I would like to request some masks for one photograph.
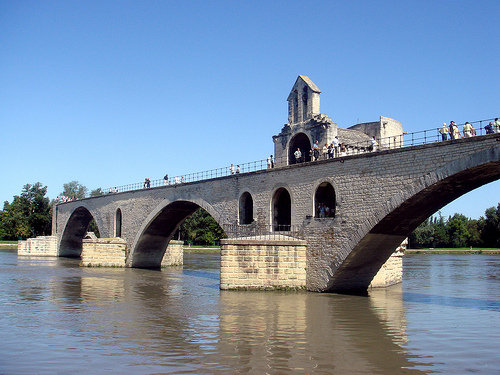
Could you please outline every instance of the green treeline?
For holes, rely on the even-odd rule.
[[[461,214],[456,213],[447,219],[443,218],[439,211],[437,217],[432,216],[419,225],[409,237],[409,248],[454,248],[467,247],[471,246],[475,247],[500,248],[500,202],[495,210],[494,206],[489,208],[485,211],[485,216],[478,219],[470,219]]]
[[[457,213],[447,219],[443,218],[439,211],[437,216],[432,216],[419,225],[409,237],[409,248],[438,248],[479,247],[500,248],[500,202],[496,208],[492,207],[486,210],[485,215],[476,220]],[[5,201],[3,209],[0,213],[0,240],[15,240],[51,234],[52,218],[52,208],[56,200],[51,201],[46,197],[47,187],[38,182],[24,185],[20,195],[14,196],[12,202]],[[195,245],[212,245],[225,237],[225,233],[215,220],[204,210],[200,208],[185,220],[173,238]],[[63,185],[63,192],[58,196],[67,199],[81,199],[87,196],[88,189],[75,180]],[[89,196],[96,196],[104,194],[100,188],[90,192]],[[93,231],[98,235],[97,227],[93,219],[88,230]]]

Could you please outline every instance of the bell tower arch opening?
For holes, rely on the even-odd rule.
[[[289,193],[287,189],[283,188],[279,188],[275,193],[273,197],[272,205],[273,221],[273,227],[274,231],[289,231],[291,227],[291,198]]]
[[[252,197],[249,192],[245,192],[241,195],[239,203],[239,223],[242,224],[251,224],[253,221],[253,201]]]
[[[328,182],[324,182],[320,184],[316,190],[314,200],[314,210],[315,214],[314,217],[319,218],[331,217],[335,217],[336,207],[336,200],[335,191],[332,185]]]
[[[294,152],[298,149],[300,149],[302,156],[302,162],[307,162],[311,160],[310,153],[311,149],[311,143],[308,137],[305,133],[299,133],[292,138],[289,144],[288,156],[289,164],[296,164],[297,162],[296,157],[295,159]]]

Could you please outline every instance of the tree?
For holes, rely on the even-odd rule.
[[[92,190],[90,194],[90,197],[95,197],[99,196],[104,195],[104,193],[101,188],[97,188],[97,189]]]
[[[481,238],[485,246],[490,247],[499,247],[500,243],[500,202],[495,210],[494,206],[489,208],[485,211],[485,218],[479,218],[484,220],[481,234]]]
[[[204,210],[200,208],[187,218],[179,229],[179,238],[193,244],[208,245],[212,245],[217,241],[226,236],[225,233],[216,221]]]
[[[85,198],[87,194],[88,188],[83,185],[82,185],[77,181],[72,181],[63,185],[64,190],[61,194],[61,195],[74,199],[74,198],[79,199]]]
[[[39,181],[35,185],[25,184],[20,196],[14,196],[12,203],[5,201],[4,208],[0,217],[0,235],[5,238],[14,239],[21,237],[26,237],[50,234],[51,228],[51,217],[52,212],[50,203],[48,198],[46,197],[47,187],[43,187]]]
[[[468,218],[461,214],[455,213],[448,221],[448,232],[451,242],[452,247],[462,247],[466,245],[470,236],[467,226]]]

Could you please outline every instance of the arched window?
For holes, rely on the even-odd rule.
[[[308,88],[306,85],[303,89],[302,96],[302,121],[306,121],[307,120],[308,102]]]
[[[116,212],[115,219],[115,237],[121,237],[122,233],[121,234],[122,222],[122,213],[120,208],[118,208]]]
[[[293,164],[298,163],[293,153],[299,148],[302,154],[302,158],[301,162],[305,162],[310,161],[310,156],[311,144],[309,139],[305,133],[299,133],[290,141],[289,145],[288,154],[289,164]]]
[[[315,194],[314,204],[315,216],[316,218],[335,217],[336,203],[335,192],[333,186],[327,182],[322,182],[318,187]]]
[[[239,223],[242,224],[251,224],[253,221],[253,200],[250,194],[251,193],[246,192],[241,195],[239,203]]]
[[[291,224],[291,198],[289,192],[284,188],[279,188],[275,193],[273,199],[273,227],[275,231],[289,231]]]

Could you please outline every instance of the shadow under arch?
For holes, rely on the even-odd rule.
[[[136,268],[160,268],[162,259],[168,244],[174,235],[176,231],[190,215],[194,213],[197,209],[202,208],[208,212],[217,222],[223,229],[223,224],[220,217],[212,207],[204,202],[196,202],[185,200],[178,200],[171,202],[162,202],[150,216],[141,229],[130,256],[129,266]]]
[[[64,231],[60,241],[58,255],[62,257],[81,257],[82,249],[83,244],[82,241],[88,229],[89,225],[93,218],[93,217],[89,210],[82,206],[80,206],[74,210],[66,223]]]
[[[302,154],[302,162],[307,162],[311,160],[310,154],[311,148],[311,141],[305,133],[298,133],[290,140],[288,150],[288,155],[289,165],[298,163],[295,158],[294,153],[299,147]]]
[[[421,222],[440,209],[461,196],[481,186],[500,179],[500,148],[492,148],[453,161],[421,178],[418,184],[409,186],[399,194],[395,195],[383,207],[373,214],[371,220],[367,220],[352,238],[362,238],[357,244],[346,244],[346,248],[352,248],[349,254],[330,279],[326,290],[332,292],[347,292],[366,291],[374,276],[395,250],[411,233]],[[375,223],[372,227],[369,223]]]

